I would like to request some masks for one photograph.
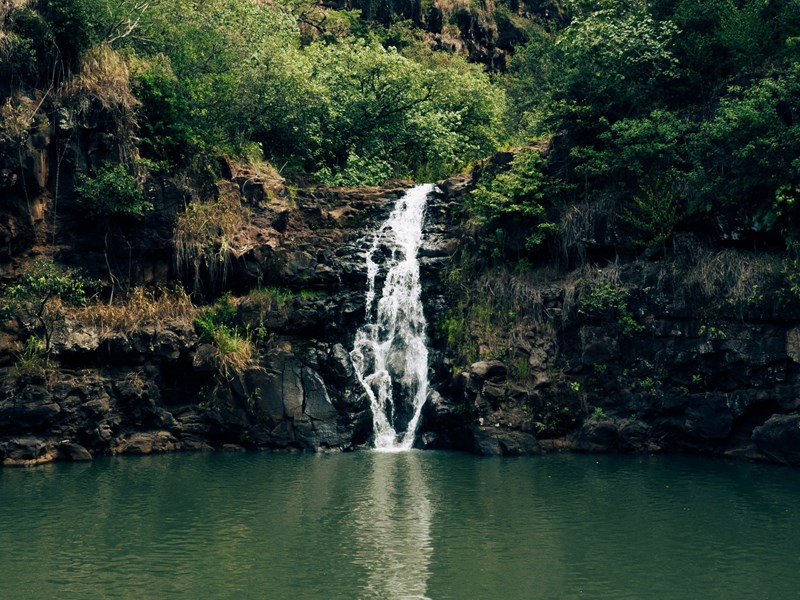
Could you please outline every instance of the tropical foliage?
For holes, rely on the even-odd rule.
[[[605,236],[620,247],[664,246],[675,232],[691,230],[716,239],[759,241],[797,246],[800,137],[800,3],[796,0],[718,0],[700,5],[688,0],[607,0],[563,2],[568,18],[563,26],[539,27],[513,58],[508,84],[522,138],[543,137],[551,142],[539,161],[517,160],[493,183],[483,183],[483,188],[501,185],[506,178],[547,181],[545,202],[565,215],[577,205],[585,214],[595,205],[605,224],[617,223]],[[496,206],[496,198],[478,189],[474,215],[479,221]],[[524,191],[517,213],[523,217],[533,204],[542,205],[541,189]],[[594,222],[592,234],[592,238],[604,224]],[[531,235],[539,232],[539,222],[531,224]],[[552,230],[554,239],[565,235]]]

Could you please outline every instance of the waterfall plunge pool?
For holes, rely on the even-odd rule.
[[[633,598],[676,599],[797,598],[800,561],[800,470],[681,456],[562,456],[492,459],[449,453],[412,451],[403,453],[362,452],[342,454],[205,453],[100,459],[88,464],[53,464],[27,469],[0,469],[0,597],[5,599],[94,598],[430,599]]]

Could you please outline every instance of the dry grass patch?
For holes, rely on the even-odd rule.
[[[171,320],[185,320],[192,321],[198,313],[189,296],[183,289],[149,288],[137,287],[132,290],[124,300],[113,304],[97,303],[82,307],[71,309],[71,314],[77,321],[85,326],[95,328],[104,336],[114,333],[130,334],[147,326],[153,326]]]
[[[7,143],[22,144],[27,138],[33,123],[33,119],[37,111],[37,107],[33,100],[22,95],[18,95],[13,98],[6,98],[5,102],[0,106],[0,143]]]
[[[517,348],[526,348],[529,344],[528,339],[533,333],[550,338],[554,337],[556,316],[547,311],[543,293],[552,275],[550,270],[516,271],[508,267],[500,267],[482,273],[470,281],[449,282],[460,286],[461,296],[456,305],[449,313],[443,324],[448,344],[459,360],[468,363],[481,359],[511,359]]]
[[[242,204],[240,199],[222,195],[217,201],[202,202],[198,201],[190,203],[184,212],[179,215],[174,231],[174,238],[176,250],[176,265],[179,276],[193,279],[193,291],[202,292],[201,276],[203,269],[207,270],[212,286],[222,286],[225,282],[232,258],[242,254],[252,246],[243,231],[250,222],[251,216],[250,210]]]
[[[130,83],[131,77],[128,61],[109,46],[102,44],[89,49],[83,59],[79,73],[68,82],[64,91],[67,97],[80,101],[79,107],[88,111],[88,102],[95,101],[104,109],[111,112],[117,111],[129,115],[140,105],[140,101],[134,96]]]
[[[138,152],[135,145],[135,133],[137,125],[136,112],[141,102],[133,94],[131,83],[131,75],[128,61],[107,44],[101,44],[88,50],[82,61],[80,71],[67,82],[61,92],[62,96],[76,105],[78,112],[85,115],[98,106],[112,117],[116,127],[121,161],[128,163],[138,158]]]
[[[588,242],[595,242],[596,232],[614,223],[603,224],[608,220],[613,219],[617,209],[615,200],[609,198],[605,198],[598,201],[573,204],[562,213],[558,223],[557,250],[560,258],[565,264],[569,264],[571,256],[575,258],[583,265],[586,261],[586,247]]]
[[[764,299],[764,294],[771,289],[781,292],[786,284],[785,277],[790,262],[787,257],[763,253],[754,253],[733,249],[727,249],[717,252],[706,249],[695,249],[684,267],[675,275],[676,281],[675,289],[682,291],[675,300],[680,304],[685,304],[695,298],[708,302],[718,304],[723,303],[739,311],[759,303]]]

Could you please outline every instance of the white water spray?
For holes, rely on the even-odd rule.
[[[426,324],[420,299],[421,291],[417,254],[422,238],[422,224],[427,197],[433,189],[432,184],[412,188],[398,201],[388,219],[375,234],[366,258],[368,279],[366,302],[366,323],[357,331],[351,356],[357,376],[366,391],[371,403],[376,450],[401,451],[411,449],[428,389],[428,353],[425,341]],[[376,281],[380,266],[385,263],[388,272],[377,303]]]

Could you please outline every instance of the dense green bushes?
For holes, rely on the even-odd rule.
[[[412,176],[423,174],[429,179],[441,177],[452,172],[467,161],[484,156],[497,147],[502,135],[503,94],[493,88],[484,74],[474,67],[458,60],[434,61],[432,56],[420,60],[405,56],[394,48],[354,41],[335,45],[315,44],[306,51],[313,65],[311,80],[318,88],[317,103],[310,126],[312,142],[306,149],[297,148],[312,160],[307,165],[319,165],[320,179],[344,184],[379,183],[393,175]]]
[[[259,144],[267,158],[331,183],[377,183],[391,177],[437,178],[495,150],[504,138],[505,93],[479,68],[441,52],[435,52],[409,32],[410,23],[385,27],[356,21],[354,12],[327,12],[313,2],[293,0],[271,3],[242,0],[209,0],[201,3],[188,0],[42,0],[15,3],[2,13],[7,36],[0,41],[0,71],[24,87],[64,84],[66,91],[85,68],[87,56],[98,56],[97,47],[129,68],[136,101],[136,134],[140,156],[180,167],[204,168],[219,154],[243,154]],[[38,81],[49,74],[51,81]],[[120,158],[128,163],[134,156]]]
[[[554,211],[551,199],[553,183],[544,172],[545,160],[540,150],[536,148],[525,148],[516,155],[507,168],[492,176],[484,177],[470,196],[468,206],[476,223],[484,227],[484,248],[490,251],[495,257],[508,256],[519,259],[527,252],[535,249],[557,228],[551,220]],[[522,238],[518,240],[507,240],[507,231],[524,231]]]
[[[686,0],[564,2],[571,18],[565,27],[540,28],[514,58],[508,84],[521,125],[530,135],[551,138],[549,149],[538,165],[512,163],[510,171],[483,185],[474,198],[473,215],[478,221],[494,210],[495,198],[483,191],[504,184],[508,178],[546,181],[546,204],[563,213],[572,205],[601,206],[603,222],[615,222],[617,229],[605,236],[617,245],[635,247],[664,245],[674,232],[689,229],[725,239],[754,239],[796,247],[799,240],[797,203],[800,186],[800,50],[800,1],[778,0],[768,3],[751,0],[716,0],[702,5]],[[527,190],[511,206],[542,204],[541,190]],[[532,221],[529,232],[536,235],[540,224]]]
[[[797,245],[797,200],[800,193],[800,100],[800,0],[714,0],[698,5],[695,0],[559,0],[547,12],[504,1],[493,7],[478,4],[349,2],[357,10],[335,11],[308,0],[253,2],[249,0],[33,0],[10,3],[1,13],[4,36],[0,41],[2,136],[16,142],[18,125],[31,122],[26,103],[39,107],[31,88],[52,86],[68,102],[72,92],[106,110],[136,149],[120,148],[119,159],[127,164],[140,156],[173,165],[207,170],[219,154],[252,154],[255,149],[283,167],[283,174],[310,174],[320,181],[336,184],[374,184],[391,177],[441,178],[515,140],[521,144],[533,138],[549,140],[545,154],[523,153],[504,174],[499,170],[481,184],[470,204],[473,217],[485,226],[494,254],[527,252],[558,235],[570,206],[603,207],[594,211],[619,227],[612,237],[617,245],[636,247],[666,245],[675,231],[704,228],[726,238],[756,236]],[[455,53],[432,50],[436,39],[419,33],[421,24],[441,36],[456,36],[478,23],[503,29],[508,48],[518,44],[507,75],[493,78]],[[111,107],[101,88],[117,89],[97,62],[114,58],[132,95]],[[503,239],[509,222],[522,225],[521,244]],[[12,86],[28,93],[12,97]]]

